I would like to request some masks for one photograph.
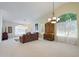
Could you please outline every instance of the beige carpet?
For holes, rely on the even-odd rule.
[[[51,42],[52,41],[43,40],[39,40],[30,42],[23,44],[19,43],[18,41],[16,42],[13,40],[5,40],[7,41],[2,41],[4,42],[0,43],[0,56],[3,57],[67,57],[65,56],[70,57],[74,57],[78,56],[79,58],[79,47],[67,44],[63,43],[61,43],[53,41]]]

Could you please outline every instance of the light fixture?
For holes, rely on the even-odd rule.
[[[54,0],[53,2],[53,16],[50,18],[48,18],[48,22],[55,23],[59,21],[61,19],[56,17],[55,18],[54,6]]]
[[[52,21],[51,20],[51,18],[48,18],[48,22]]]
[[[56,23],[56,20],[52,20],[51,23]]]

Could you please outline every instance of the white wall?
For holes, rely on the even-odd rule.
[[[5,27],[7,32],[8,32],[8,27],[11,26],[12,28],[12,33],[8,33],[9,38],[11,38],[15,36],[15,26],[19,25],[18,24],[7,21],[3,21],[2,32],[5,32]]]
[[[2,16],[0,16],[0,43],[2,39]]]
[[[3,13],[1,9],[0,12],[0,43],[2,40],[2,25],[3,17]]]

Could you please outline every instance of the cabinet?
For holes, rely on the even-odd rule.
[[[49,22],[45,24],[45,32],[43,36],[44,36],[44,39],[48,40],[53,41],[55,37],[55,25],[56,24],[52,23]]]

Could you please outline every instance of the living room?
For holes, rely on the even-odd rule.
[[[0,30],[0,34],[2,34],[2,36],[0,36],[1,40],[0,41],[1,42],[0,45],[1,46],[0,51],[3,53],[1,54],[0,55],[1,56],[10,56],[8,57],[12,56],[14,57],[21,56],[33,56],[37,57],[42,56],[49,56],[47,57],[52,56],[79,56],[78,51],[79,53],[79,46],[78,48],[79,44],[78,35],[79,26],[78,22],[79,16],[78,18],[79,12],[79,3],[77,2],[0,2],[0,10],[1,8],[0,13],[1,13],[0,20],[1,18],[0,23],[0,28],[3,28]],[[50,21],[50,19],[49,18],[53,16],[55,16],[59,18],[60,18],[60,20],[54,20],[55,21],[56,21],[56,23],[52,22],[53,20]],[[51,52],[52,49],[54,49],[55,50]],[[29,51],[24,51],[27,49]],[[62,50],[61,47],[64,47]],[[57,54],[60,53],[61,53],[61,55]],[[72,50],[70,49],[74,49],[74,51]],[[9,52],[8,53],[8,54],[5,53]],[[38,50],[33,50],[36,49]],[[65,53],[67,54],[62,54]],[[54,25],[54,29],[53,27]],[[6,51],[5,49],[6,47]],[[53,15],[52,14],[53,12]],[[51,24],[52,23],[54,24]],[[21,47],[23,48],[20,48]],[[70,50],[67,50],[68,49]],[[61,51],[63,52],[60,52]],[[35,52],[37,53],[34,53]],[[53,54],[54,53],[56,54]],[[75,54],[72,54],[73,53]]]

